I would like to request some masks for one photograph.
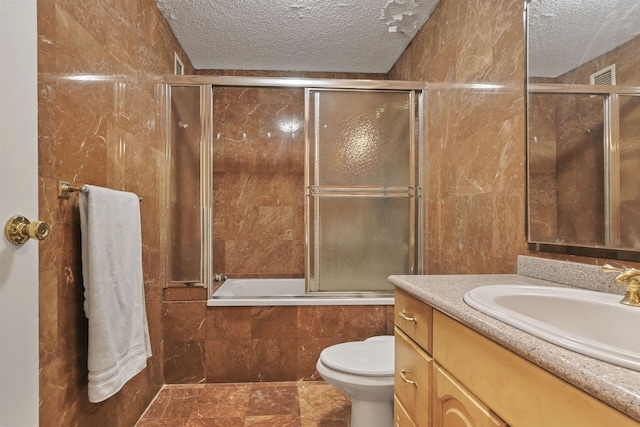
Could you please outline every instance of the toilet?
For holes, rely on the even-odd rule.
[[[341,343],[325,348],[321,353],[316,365],[316,369],[326,382],[347,394],[351,399],[351,427],[393,427],[393,394],[394,372],[394,336],[375,336],[362,341]]]

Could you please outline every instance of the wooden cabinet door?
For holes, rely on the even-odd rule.
[[[396,396],[394,396],[394,427],[417,427],[413,421],[405,409]]]
[[[432,405],[433,417],[433,427],[498,427],[507,425],[488,408],[439,366],[435,362],[433,365],[433,401]]]

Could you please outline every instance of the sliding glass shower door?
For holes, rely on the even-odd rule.
[[[372,90],[367,91],[306,89],[307,146],[306,173],[307,201],[306,205],[307,231],[306,275],[308,292],[343,292],[388,291],[392,289],[386,278],[392,274],[411,274],[416,272],[417,264],[416,244],[418,225],[417,199],[418,163],[416,115],[417,107],[417,95],[414,91]]]

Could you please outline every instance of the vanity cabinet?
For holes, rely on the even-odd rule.
[[[496,426],[531,427],[577,426],[584,427],[640,427],[640,423],[462,324],[401,290],[396,288],[395,311],[396,360],[394,390],[395,427],[492,427]]]
[[[503,422],[438,364],[433,360],[433,308],[405,293],[397,290],[395,297],[395,349],[394,411],[395,427],[452,427],[475,426],[480,427],[507,426]]]

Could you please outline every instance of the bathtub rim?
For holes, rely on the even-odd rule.
[[[241,296],[217,295],[214,292],[207,300],[207,306],[211,307],[222,306],[294,306],[317,305],[394,305],[394,290],[387,291],[347,292],[313,292],[297,295]],[[270,279],[279,280],[290,280],[293,278],[229,278],[225,283],[232,280],[266,280]],[[301,278],[294,278],[292,279],[305,280]]]

